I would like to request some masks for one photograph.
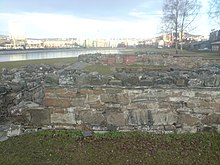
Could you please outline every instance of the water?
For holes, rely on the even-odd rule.
[[[93,54],[97,53],[108,54],[116,54],[121,53],[120,50],[110,49],[99,49],[101,50],[96,49],[96,50],[83,49],[81,50],[66,50],[48,51],[36,51],[34,52],[22,51],[20,54],[19,51],[18,51],[13,54],[13,52],[10,52],[10,54],[4,54],[3,51],[1,55],[0,53],[0,62],[15,61],[33,60],[40,59],[45,59],[58,58],[77,57],[82,54]]]

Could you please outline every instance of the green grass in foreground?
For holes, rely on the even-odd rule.
[[[219,157],[220,157],[220,133],[207,133],[185,134],[153,134],[137,132],[119,133],[121,132],[113,132],[109,134],[95,134],[91,137],[84,139],[80,131],[44,131],[38,133],[25,135],[17,137],[14,137],[6,141],[0,143],[0,165],[17,165],[36,164],[59,165],[90,164],[88,165],[105,164],[117,165],[120,164],[153,164],[157,165],[164,164],[209,164],[216,165],[220,163]]]
[[[78,58],[76,57],[73,57],[69,58],[62,58],[50,59],[34,60],[21,61],[7,62],[0,62],[0,70],[2,70],[2,68],[6,68],[10,69],[15,68],[20,68],[20,67],[32,64],[51,64],[64,63],[69,64],[67,63],[72,63],[78,60]]]

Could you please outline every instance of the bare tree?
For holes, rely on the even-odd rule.
[[[163,19],[162,17],[163,24],[162,24],[164,33],[165,32],[170,32],[170,31],[175,33],[175,41],[176,53],[178,53],[178,38],[179,36],[179,40],[182,42],[183,37],[183,33],[189,29],[193,22],[196,18],[200,10],[201,6],[199,1],[197,0],[164,0],[163,9]],[[182,45],[181,48],[182,50]]]
[[[220,24],[220,0],[210,0],[209,3],[209,15],[211,19],[216,20],[215,22],[219,24]]]

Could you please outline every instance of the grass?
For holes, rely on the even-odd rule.
[[[78,58],[76,57],[72,57],[70,58],[62,58],[50,59],[34,60],[21,61],[7,62],[0,62],[0,70],[2,70],[2,68],[12,69],[13,68],[22,68],[20,67],[32,64],[55,64],[62,63],[69,64],[74,62],[78,60]]]
[[[115,164],[113,165],[122,164],[154,164],[156,165],[165,164],[219,164],[220,150],[220,133],[207,133],[185,134],[153,134],[137,132],[129,132],[125,133],[119,132],[114,132],[107,134],[95,134],[91,137],[85,138],[84,139],[80,131],[61,131],[43,131],[38,133],[25,135],[11,138],[8,140],[0,143],[0,164],[5,165],[47,164],[48,165],[71,165],[75,164],[82,165],[87,164],[91,165],[96,164]]]
[[[99,64],[90,64],[92,65],[87,65],[89,66],[85,67],[85,71],[86,70],[90,72],[98,72],[100,74],[104,75],[108,75],[112,74],[112,66]]]

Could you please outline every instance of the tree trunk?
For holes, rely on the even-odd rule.
[[[177,35],[178,31],[178,12],[179,0],[177,0],[176,9],[176,14],[175,27],[175,42],[176,54],[178,54],[178,38],[177,40],[178,36],[178,33]]]
[[[183,48],[182,44],[183,46],[183,41],[182,43],[183,37],[183,31],[181,31],[181,36],[180,40],[181,46],[181,52]]]
[[[178,43],[177,39],[178,35],[177,36],[177,31],[176,29],[175,40],[175,44],[176,54],[178,54]]]

